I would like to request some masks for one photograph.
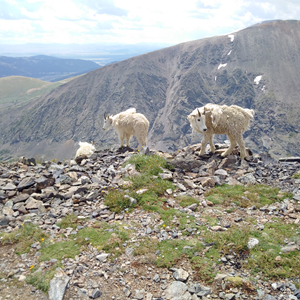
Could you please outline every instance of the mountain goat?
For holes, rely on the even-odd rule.
[[[146,146],[147,140],[147,135],[149,127],[149,122],[143,114],[137,113],[135,108],[131,108],[121,113],[112,116],[104,114],[104,120],[103,129],[108,130],[112,125],[117,133],[120,141],[120,147],[123,147],[123,142],[126,138],[126,146],[129,147],[129,143],[131,136],[135,136],[137,139],[141,147]]]
[[[226,134],[230,141],[230,147],[226,151],[222,153],[223,157],[230,154],[238,142],[240,149],[240,155],[241,159],[244,159],[246,155],[245,145],[243,139],[243,133],[245,132],[249,125],[250,120],[254,118],[254,110],[244,109],[235,105],[228,106],[226,105],[207,104],[203,107],[197,108],[187,117],[193,130],[203,134],[203,139],[201,143],[201,149],[199,154],[202,155],[205,153],[205,147],[208,142],[213,153],[215,152],[215,147],[212,141],[214,134]]]
[[[96,149],[92,141],[92,143],[83,142],[79,142],[79,144],[80,148],[77,151],[75,156],[76,158],[82,155],[84,155],[89,156],[93,154]]]

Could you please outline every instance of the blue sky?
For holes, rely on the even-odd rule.
[[[113,0],[0,0],[0,44],[47,43],[100,43],[104,42],[113,43],[138,43],[143,42],[176,44],[187,41],[225,34],[236,31],[265,20],[273,20],[277,19],[288,20],[300,20],[300,0],[294,0],[213,0]]]

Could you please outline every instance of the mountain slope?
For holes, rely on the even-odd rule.
[[[300,107],[298,78],[300,77],[300,21],[274,21],[253,26],[229,35],[220,36],[188,42],[139,56],[98,69],[57,88],[46,96],[27,106],[25,110],[0,111],[0,124],[4,129],[0,141],[3,149],[18,149],[15,153],[46,155],[59,158],[68,158],[75,154],[76,146],[74,142],[94,140],[98,146],[105,147],[118,144],[118,137],[113,131],[105,132],[101,128],[104,112],[117,113],[131,106],[136,107],[137,111],[144,113],[151,123],[148,138],[149,145],[158,149],[173,151],[188,144],[200,141],[201,135],[193,135],[186,117],[196,107],[210,102],[229,105],[234,104],[254,109],[256,113],[254,121],[249,131],[244,134],[246,145],[255,151],[266,151],[276,157],[283,155],[300,155],[300,144],[299,140],[300,122],[298,118]],[[215,141],[224,140],[226,136],[216,136]],[[135,138],[131,144],[137,146]]]
[[[26,77],[20,76],[10,76],[8,77],[0,78],[0,109],[4,107],[21,106],[33,101],[38,98],[48,93],[52,90],[61,85],[69,81],[75,79],[73,77],[52,83],[33,78]]]
[[[43,55],[36,55],[38,56],[24,57],[12,57],[0,56],[0,77],[15,76],[24,76],[29,77],[36,78],[47,81],[54,81],[59,80],[63,77],[70,77],[82,74],[96,69],[100,67],[97,63],[91,61],[78,59],[64,59]]]

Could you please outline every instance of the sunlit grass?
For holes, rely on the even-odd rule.
[[[206,199],[212,202],[216,205],[221,205],[228,206],[234,203],[238,206],[243,207],[247,207],[255,205],[258,209],[259,208],[265,205],[269,205],[273,203],[282,201],[285,198],[291,198],[293,194],[289,193],[284,193],[283,195],[279,195],[280,189],[275,187],[271,187],[261,184],[245,186],[241,185],[231,186],[226,184],[221,186],[216,187],[209,190],[205,192]]]
[[[48,236],[46,233],[41,230],[38,226],[31,223],[26,223],[20,228],[10,233],[6,233],[2,234],[2,238],[1,242],[3,245],[8,244],[12,244],[16,243],[16,252],[17,254],[28,253],[32,244],[35,242],[40,242],[45,240]]]

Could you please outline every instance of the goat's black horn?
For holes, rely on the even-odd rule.
[[[198,115],[201,116],[201,114],[198,108],[197,107]]]

